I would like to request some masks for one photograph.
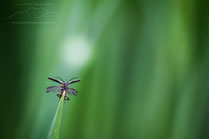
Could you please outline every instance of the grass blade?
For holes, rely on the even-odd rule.
[[[50,129],[48,136],[48,139],[58,139],[59,137],[59,132],[61,121],[62,115],[63,105],[64,101],[65,91],[64,91],[62,96],[59,102],[54,118],[52,123]]]

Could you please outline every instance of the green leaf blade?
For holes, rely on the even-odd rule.
[[[55,115],[50,128],[48,136],[48,139],[58,139],[59,137],[59,132],[61,123],[62,115],[63,106],[65,94],[65,92],[63,92],[63,94],[58,105]]]

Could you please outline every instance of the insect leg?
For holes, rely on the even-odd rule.
[[[65,101],[69,101],[70,100],[68,96],[65,96],[64,101],[65,104]]]
[[[62,96],[61,94],[57,94],[58,98],[59,96],[59,101]]]
[[[65,96],[65,100],[69,101],[70,100],[68,96]]]

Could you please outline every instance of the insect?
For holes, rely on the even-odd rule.
[[[53,92],[60,92],[56,95],[59,97],[59,100],[62,96],[64,91],[65,91],[64,102],[67,101],[69,101],[70,100],[68,96],[66,95],[68,94],[72,94],[77,95],[78,92],[76,92],[78,91],[68,86],[73,83],[80,82],[80,79],[75,79],[76,77],[71,79],[67,82],[65,82],[62,78],[58,77],[55,77],[56,79],[50,77],[48,77],[48,79],[58,83],[61,85],[55,86],[51,86],[47,87],[46,92],[46,93]],[[58,79],[59,79],[60,80],[56,80]]]

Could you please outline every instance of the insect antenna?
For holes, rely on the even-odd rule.
[[[60,77],[54,77],[59,79],[64,82],[62,83],[66,82]]]
[[[79,77],[75,77],[71,78],[68,82],[68,83],[74,79],[78,78]]]
[[[48,78],[48,79],[61,84],[64,83],[56,79],[49,77]]]

